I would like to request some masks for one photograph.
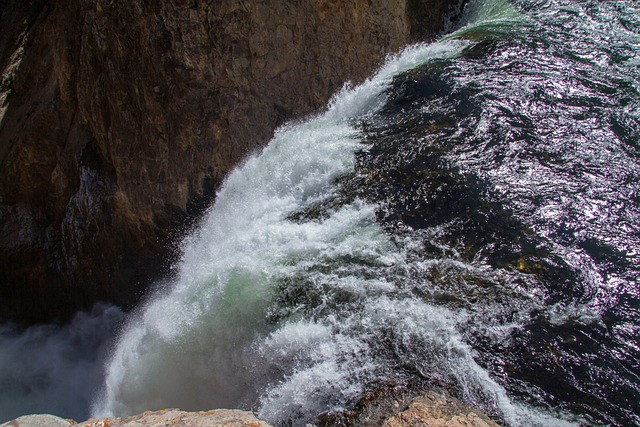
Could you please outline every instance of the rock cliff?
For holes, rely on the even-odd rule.
[[[138,301],[149,283],[165,274],[177,249],[172,242],[208,207],[226,174],[243,158],[269,140],[275,128],[285,121],[318,111],[345,81],[364,79],[387,54],[414,40],[429,37],[442,28],[446,15],[459,7],[461,0],[284,0],[272,3],[265,0],[180,0],[127,2],[123,0],[0,0],[0,300],[4,302],[1,317],[33,322],[63,318],[102,299],[127,307]]]

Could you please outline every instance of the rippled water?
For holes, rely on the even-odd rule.
[[[160,408],[207,409],[226,406],[247,408],[277,425],[306,425],[329,413],[337,420],[368,392],[384,389],[410,394],[442,387],[511,426],[588,425],[640,425],[639,331],[640,209],[640,16],[637,3],[620,1],[482,0],[469,3],[458,30],[434,44],[410,46],[361,86],[344,88],[321,115],[282,127],[265,151],[250,158],[229,176],[198,231],[185,239],[183,259],[174,266],[175,276],[129,318],[103,370],[104,384],[92,403],[93,415],[122,415]],[[18,391],[16,379],[0,367],[0,389],[4,378]],[[63,371],[81,358],[64,357]],[[73,341],[66,332],[57,332],[62,343]],[[28,401],[29,388],[15,394]],[[86,372],[99,376],[91,363]]]
[[[378,216],[391,232],[422,241],[420,256],[446,255],[496,275],[489,281],[433,271],[427,298],[448,306],[461,307],[472,314],[464,338],[476,349],[479,362],[514,396],[536,405],[559,406],[585,416],[583,422],[637,425],[640,421],[640,347],[639,343],[640,201],[640,128],[639,79],[640,17],[637,4],[630,2],[594,2],[520,1],[515,4],[525,19],[515,27],[501,23],[459,32],[478,41],[459,58],[426,64],[396,77],[383,111],[361,121],[370,149],[358,157],[365,181],[374,183],[361,193],[383,204]]]

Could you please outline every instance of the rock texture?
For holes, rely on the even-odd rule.
[[[199,412],[184,412],[177,409],[167,409],[159,411],[149,411],[142,414],[123,418],[92,419],[79,423],[48,415],[35,415],[25,416],[1,425],[0,427],[42,427],[46,426],[61,427],[136,427],[140,426],[155,427],[177,426],[192,427],[226,426],[237,427],[270,427],[268,423],[258,419],[250,412],[224,409]],[[413,399],[407,409],[393,415],[388,412],[399,412],[388,408],[386,416],[379,414],[383,418],[367,419],[335,419],[330,423],[320,423],[321,425],[344,426],[352,425],[394,427],[498,427],[500,426],[483,413],[466,405],[444,392],[431,391],[423,395]]]
[[[476,409],[472,408],[453,398],[444,392],[439,392],[431,391],[422,396],[415,398],[407,409],[391,417],[383,423],[383,427],[499,427],[499,425],[484,414]]]
[[[52,415],[44,414],[40,414],[36,415],[27,415],[5,423],[1,424],[0,427],[68,427],[72,425],[69,421]]]
[[[270,427],[267,423],[258,419],[249,412],[237,410],[214,410],[203,412],[185,412],[175,409],[169,409],[158,411],[150,411],[139,415],[122,418],[92,419],[79,423],[48,415],[35,415],[25,416],[1,425],[0,427],[142,427],[167,427],[171,426],[194,427]]]
[[[141,426],[154,427],[167,427],[171,426],[192,427],[213,427],[217,426],[240,427],[268,427],[271,425],[256,418],[252,413],[245,411],[224,409],[199,412],[185,412],[175,409],[169,409],[160,411],[146,412],[142,414],[134,416],[122,418],[93,419],[77,424],[77,427],[137,427]]]
[[[269,140],[275,128],[287,120],[317,111],[346,80],[359,80],[367,76],[388,52],[395,51],[410,41],[432,35],[443,26],[443,17],[459,6],[461,0],[286,0],[275,2],[263,0],[168,0],[164,2],[112,0],[0,0],[0,299],[4,302],[1,317],[33,322],[64,318],[77,310],[90,307],[96,300],[108,300],[126,307],[136,303],[149,283],[166,273],[177,248],[171,244],[208,206],[227,173],[243,158]]]
[[[445,389],[435,388],[416,396],[416,390],[391,382],[368,391],[352,409],[342,411],[322,413],[318,419],[318,427],[352,426],[369,427],[500,427],[497,423],[479,410],[462,402],[454,397]]]

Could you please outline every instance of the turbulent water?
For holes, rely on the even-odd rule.
[[[201,409],[239,407],[254,410],[259,416],[279,425],[315,423],[320,414],[351,409],[367,391],[388,387],[416,392],[435,387],[446,389],[510,426],[587,425],[640,425],[640,284],[640,9],[632,1],[490,0],[469,3],[456,31],[434,43],[410,46],[359,87],[345,87],[321,115],[280,128],[269,145],[230,174],[197,231],[187,238],[174,277],[128,319],[101,372],[99,352],[77,352],[57,363],[42,362],[40,396],[54,396],[59,378],[46,367],[63,372],[82,366],[81,354],[88,354],[86,372],[105,381],[92,403],[92,415],[121,415],[166,407]],[[29,340],[8,330],[1,332],[0,409],[29,399],[36,378],[17,379],[12,365],[22,354],[47,345],[34,329]],[[86,339],[71,339],[68,330],[56,330],[51,341],[86,345]],[[78,322],[106,318],[105,335],[120,318],[101,311]],[[64,405],[57,406],[60,415],[71,416]]]

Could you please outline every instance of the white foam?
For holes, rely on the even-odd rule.
[[[165,292],[149,300],[129,323],[107,365],[105,386],[93,405],[94,416],[124,415],[159,408],[208,409],[219,407],[251,407],[257,404],[260,415],[275,423],[306,423],[323,411],[340,409],[356,400],[370,381],[393,378],[403,373],[397,371],[400,357],[424,372],[440,372],[460,385],[470,400],[489,397],[507,420],[531,413],[511,403],[505,391],[474,361],[473,354],[456,329],[466,315],[430,305],[406,294],[401,277],[394,279],[388,272],[409,270],[403,255],[376,224],[375,207],[359,200],[330,209],[323,218],[289,221],[290,214],[334,196],[334,179],[354,169],[354,151],[359,148],[359,133],[350,126],[350,120],[376,111],[385,101],[384,93],[396,74],[435,58],[455,57],[469,44],[458,40],[432,44],[412,46],[390,60],[372,78],[356,88],[346,87],[334,97],[326,112],[305,122],[283,126],[263,152],[251,157],[228,177],[198,230],[184,241],[184,254],[177,267],[177,277]]]

